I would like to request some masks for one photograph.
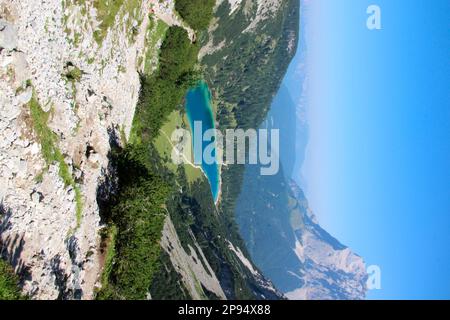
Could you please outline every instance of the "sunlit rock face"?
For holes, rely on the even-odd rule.
[[[293,209],[293,220],[298,219],[299,225],[293,225],[296,238],[294,251],[302,265],[301,269],[293,272],[302,283],[299,288],[286,293],[286,296],[290,299],[364,299],[366,291],[366,281],[367,277],[365,264],[362,258],[355,254],[348,248],[343,245],[320,227],[315,216],[309,208],[307,201],[301,189],[292,181],[290,185],[292,192],[292,196],[296,199]]]
[[[367,277],[365,265],[362,259],[320,227],[316,218],[310,209],[307,201],[301,189],[293,182],[287,183],[282,172],[272,177],[263,177],[258,175],[258,168],[248,167],[244,177],[243,191],[239,198],[236,211],[237,219],[242,234],[252,259],[265,276],[272,280],[275,286],[290,299],[365,299]]]

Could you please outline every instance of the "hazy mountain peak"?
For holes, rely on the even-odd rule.
[[[296,218],[303,222],[300,227],[293,226],[296,239],[294,251],[302,265],[300,272],[294,272],[303,283],[298,288],[286,293],[286,296],[291,299],[361,299],[365,298],[367,277],[365,264],[362,258],[355,254],[347,247],[343,245],[319,226],[316,218],[310,209],[302,191],[293,181],[290,182],[291,189],[297,202],[294,215],[300,215]]]

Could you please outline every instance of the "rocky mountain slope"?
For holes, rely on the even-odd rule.
[[[129,131],[139,91],[138,60],[144,53],[148,17],[138,13],[148,11],[148,2],[143,2],[115,17],[117,27],[100,40],[94,37],[97,20],[93,9],[87,13],[82,5],[75,5],[67,1],[31,1],[2,1],[0,3],[0,101],[1,151],[0,155],[1,197],[1,238],[2,256],[9,260],[22,277],[23,291],[35,298],[91,298],[101,269],[98,252],[100,220],[96,198],[97,186],[102,177],[102,169],[108,165],[109,140],[108,129],[121,129]],[[53,156],[59,155],[55,162],[45,157],[46,147]],[[130,40],[128,24],[135,25],[134,39]],[[34,113],[30,111],[32,105],[36,108]],[[44,116],[49,121],[41,121]]]
[[[298,277],[301,287],[285,294],[290,298],[295,299],[364,299],[366,291],[366,283],[367,277],[365,264],[362,258],[355,254],[347,247],[343,245],[319,226],[316,218],[309,208],[302,190],[295,183],[291,180],[290,185],[292,200],[290,217],[296,240],[294,251],[302,265],[301,269],[292,271],[291,275]]]
[[[321,228],[312,212],[302,191],[293,181],[286,182],[282,171],[275,176],[260,176],[258,166],[248,166],[245,171],[243,187],[246,191],[239,196],[236,208],[236,216],[241,232],[253,261],[262,271],[264,275],[271,279],[277,288],[286,294],[289,299],[364,299],[366,291],[366,284],[367,276],[363,259],[355,254]],[[276,246],[277,250],[270,250]]]

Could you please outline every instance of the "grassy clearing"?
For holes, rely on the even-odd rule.
[[[185,164],[184,167],[186,175],[187,180],[189,184],[192,184],[198,180],[203,178],[205,177],[201,169],[200,169],[189,164]]]
[[[184,124],[184,118],[179,111],[173,111],[168,117],[167,121],[160,130],[159,136],[154,140],[154,144],[157,151],[159,155],[164,161],[165,166],[174,173],[176,173],[178,169],[178,165],[174,164],[171,159],[173,147],[170,140],[173,132],[178,128],[182,128]],[[187,179],[190,184],[203,177],[202,171],[198,168],[190,164],[183,164]],[[185,154],[187,155],[192,154],[192,149]],[[191,146],[191,142],[189,142],[187,146]],[[193,159],[189,159],[189,160],[193,162]]]
[[[48,167],[49,166],[54,163],[58,163],[59,167],[59,177],[63,180],[65,187],[73,187],[75,194],[76,207],[77,229],[81,223],[83,206],[81,190],[74,180],[66,163],[63,155],[57,146],[58,142],[58,139],[56,135],[47,125],[50,114],[43,111],[34,93],[29,105],[33,125],[33,129],[41,146],[42,155]]]

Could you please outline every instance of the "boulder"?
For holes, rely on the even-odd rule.
[[[10,51],[14,50],[17,46],[17,42],[16,31],[13,25],[6,21],[2,19],[0,19],[0,48],[5,49]]]
[[[29,79],[31,75],[30,74],[29,66],[28,65],[25,54],[21,52],[14,52],[12,56],[13,60],[12,62],[15,68],[15,78],[16,86],[19,86],[25,83],[25,81]]]
[[[32,99],[32,95],[33,93],[31,87],[28,87],[25,91],[21,92],[17,97],[17,100],[20,105],[23,105],[28,103]]]

